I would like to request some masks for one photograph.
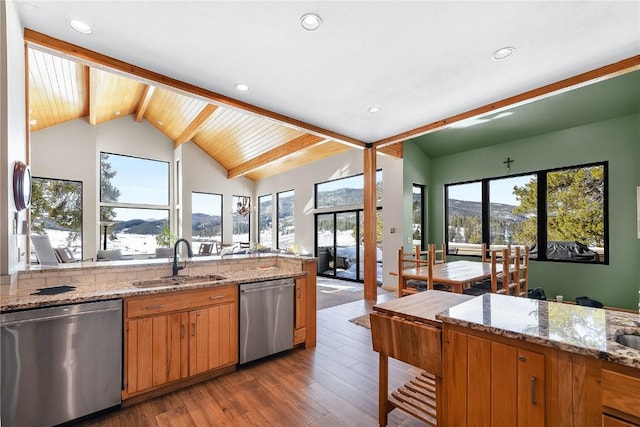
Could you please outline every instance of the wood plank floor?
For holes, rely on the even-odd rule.
[[[232,373],[80,423],[87,426],[288,426],[376,426],[378,406],[378,355],[372,349],[369,329],[350,323],[350,319],[366,313],[370,310],[370,304],[361,300],[317,311],[318,331],[317,347],[309,350],[296,349],[273,358],[248,365]],[[389,390],[399,387],[419,373],[417,369],[390,358]],[[423,426],[424,424],[396,409],[389,414],[389,426]],[[396,297],[394,293],[384,293],[377,298],[379,303]]]

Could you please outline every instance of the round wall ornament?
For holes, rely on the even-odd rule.
[[[31,174],[30,167],[21,161],[17,161],[14,166],[13,177],[13,187],[14,199],[17,210],[20,211],[30,206],[31,198]]]

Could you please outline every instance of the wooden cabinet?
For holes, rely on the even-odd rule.
[[[444,409],[443,420],[446,425],[465,426],[477,425],[543,426],[547,425],[545,417],[546,409],[547,356],[543,350],[537,352],[530,346],[523,347],[516,340],[494,340],[490,335],[470,334],[444,327],[444,370],[443,374],[444,394]]]
[[[236,364],[238,360],[238,309],[237,286],[227,286],[157,295],[134,297],[125,300],[125,388],[123,397],[139,394],[193,376]]]
[[[633,425],[640,426],[640,370],[608,364],[601,369],[601,396],[603,419],[603,425],[620,426]]]

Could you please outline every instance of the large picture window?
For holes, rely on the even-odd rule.
[[[272,248],[272,228],[273,230],[272,217],[273,197],[270,193],[266,195],[259,196],[258,201],[258,242],[264,247]]]
[[[155,247],[169,246],[172,239],[169,221],[169,170],[169,162],[160,161],[101,152],[100,157],[100,202],[101,248],[106,249],[120,249],[123,255],[144,255],[155,254]]]
[[[479,255],[482,242],[494,248],[510,245],[529,246],[532,259],[574,262],[608,263],[607,204],[607,162],[541,171],[504,178],[493,178],[472,182],[446,185],[446,232],[449,252],[467,255]]]
[[[278,235],[277,248],[287,250],[293,248],[295,239],[294,200],[295,196],[294,190],[291,190],[277,193],[277,225]]]
[[[32,183],[31,216],[31,233],[47,235],[53,248],[59,248],[68,247],[76,260],[82,260],[82,214],[83,210],[82,187],[82,182],[76,181],[42,178],[33,178]]]

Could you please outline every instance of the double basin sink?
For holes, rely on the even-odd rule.
[[[226,280],[226,277],[216,274],[211,274],[207,275],[176,276],[169,276],[151,279],[139,280],[132,283],[133,287],[146,288],[150,287],[171,286],[193,284],[198,284],[211,283]]]

